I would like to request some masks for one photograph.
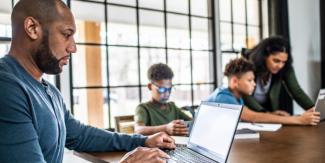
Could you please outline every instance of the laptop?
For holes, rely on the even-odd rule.
[[[221,163],[225,163],[227,160],[237,127],[241,113],[242,109],[242,105],[237,105],[223,104],[207,102],[202,102],[196,115],[192,130],[189,137],[187,144],[182,146],[177,145],[176,149],[172,150],[166,151],[171,157],[167,162],[171,163],[174,162],[180,163],[184,162],[189,163],[196,163],[200,162],[209,163],[209,162],[213,163],[217,162]]]
[[[325,120],[325,89],[320,89],[316,103],[315,108],[316,111],[320,112],[320,119],[321,121]]]

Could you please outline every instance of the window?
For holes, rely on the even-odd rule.
[[[0,7],[0,57],[2,57],[6,54],[8,53],[10,47],[11,35],[11,23],[10,16],[12,8],[13,2],[11,1],[4,1]]]
[[[78,47],[78,53],[71,56],[71,76],[72,80],[71,91],[73,98],[71,107],[76,118],[85,123],[104,128],[114,128],[114,117],[120,115],[134,114],[136,106],[140,103],[150,100],[150,93],[147,88],[147,70],[151,64],[160,62],[166,63],[173,69],[175,76],[173,82],[177,87],[173,92],[171,98],[178,106],[191,105],[197,105],[212,92],[215,87],[215,59],[213,16],[212,12],[213,0],[113,0],[72,0],[68,2],[75,17],[77,26],[76,40]]]
[[[220,29],[220,33],[221,51],[222,71],[224,71],[225,65],[232,59],[239,57],[242,48],[251,48],[257,44],[261,40],[262,36],[262,1],[264,0],[219,0]],[[226,83],[226,79],[224,79],[222,83]]]

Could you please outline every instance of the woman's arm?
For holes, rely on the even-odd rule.
[[[252,122],[271,123],[291,124],[292,125],[316,125],[318,124],[320,119],[319,116],[320,115],[319,112],[315,112],[314,110],[309,110],[307,111],[303,114],[299,116],[285,116],[275,115],[270,113],[266,113],[256,112],[251,110],[245,106],[242,113],[241,118],[242,120]]]

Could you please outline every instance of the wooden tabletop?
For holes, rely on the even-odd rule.
[[[275,163],[273,162],[282,163],[325,163],[325,122],[323,122],[317,126],[284,126],[279,130],[275,132],[260,132],[260,139],[235,140],[232,147],[228,160],[231,163]],[[86,153],[74,152],[74,154],[87,160],[93,162],[99,162],[103,163],[112,162],[118,162],[126,152],[113,152],[91,153]]]

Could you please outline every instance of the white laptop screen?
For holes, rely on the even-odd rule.
[[[241,111],[241,106],[237,106],[236,109],[232,109],[223,107],[222,105],[218,106],[209,105],[205,104],[201,104],[200,109],[196,117],[195,123],[192,130],[189,140],[189,144],[193,144],[206,150],[211,154],[215,155],[219,158],[224,159],[227,157],[237,125],[238,121]]]

